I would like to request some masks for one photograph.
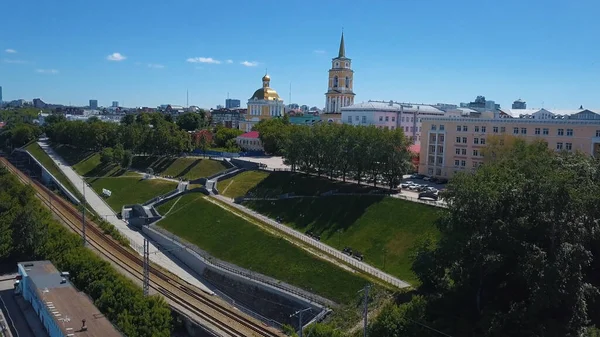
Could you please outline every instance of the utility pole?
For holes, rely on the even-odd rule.
[[[303,312],[310,310],[311,310],[311,308],[307,308],[298,311],[291,315],[289,316],[292,317],[298,315],[299,321],[298,328],[299,326],[299,337],[303,337],[303,331],[302,316]]]
[[[143,248],[143,291],[145,296],[149,296],[149,244],[148,240],[144,237]]]
[[[371,285],[367,284],[364,289],[364,306],[363,321],[363,325],[364,337],[367,337],[368,316],[368,295],[370,287],[370,286]]]
[[[85,213],[86,202],[85,193],[85,186],[86,184],[84,179],[83,184],[83,190],[82,217],[82,229],[83,243],[84,247],[87,243],[86,232]]]

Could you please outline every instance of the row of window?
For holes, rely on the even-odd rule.
[[[384,118],[383,116],[379,116],[379,121],[382,122]],[[388,122],[389,120],[389,116],[385,116],[385,122]],[[395,122],[395,116],[392,116],[391,119],[392,122]]]
[[[486,143],[486,139],[482,137],[483,138],[477,138],[477,137],[473,139],[473,144],[480,145],[485,145]],[[466,137],[456,137],[456,143],[460,143],[467,144],[468,142],[468,138]]]
[[[467,149],[465,148],[456,148],[455,150],[455,154],[458,155],[466,156],[467,154]],[[480,149],[474,149],[472,150],[472,154],[474,157],[478,157],[482,155],[479,150]]]
[[[488,130],[486,130],[486,126],[481,126],[481,129],[479,126],[475,126],[474,128],[474,132],[479,132],[484,133]],[[457,125],[457,131],[468,132],[468,126],[464,125],[463,126]]]
[[[466,167],[466,160],[455,160],[454,163],[455,166]],[[475,168],[476,168],[482,165],[482,162],[473,161],[472,163],[472,167]]]
[[[537,135],[543,134],[544,135],[548,135],[549,133],[549,129],[547,128],[535,128],[534,130],[534,134]],[[527,134],[527,128],[522,128],[514,127],[513,130],[513,134]],[[560,136],[564,136],[565,134],[565,129],[560,128],[558,129],[557,130],[557,135]],[[574,134],[573,129],[566,129],[566,136],[573,136]],[[598,131],[600,131],[600,129],[596,131],[598,137]]]
[[[569,128],[567,129],[561,128],[557,129],[557,136],[574,136],[574,130]],[[534,135],[549,135],[549,128],[534,128]],[[513,127],[513,134],[520,134],[524,135],[527,134],[527,128],[523,127]],[[474,126],[474,132],[486,133],[488,127],[484,126]],[[493,133],[505,133],[507,128],[502,127],[494,126],[492,129]],[[456,129],[460,132],[468,132],[468,126],[464,125],[457,125]],[[431,130],[435,130],[438,129],[438,125],[431,125]],[[600,130],[596,130],[595,137],[600,137]],[[444,125],[439,125],[439,130],[442,131],[444,130]]]

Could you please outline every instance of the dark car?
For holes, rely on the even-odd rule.
[[[342,252],[347,255],[352,256],[352,249],[349,247],[345,247]]]
[[[357,251],[355,251],[354,253],[353,251],[352,257],[356,259],[356,260],[363,261],[364,257],[363,254]]]
[[[419,192],[418,199],[426,198],[431,199],[432,199],[437,201],[439,197],[438,194],[438,192],[429,190],[430,191],[424,191],[420,193]]]

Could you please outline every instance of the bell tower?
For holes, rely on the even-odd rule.
[[[325,95],[326,95],[325,113],[341,113],[341,108],[353,104],[355,94],[353,91],[353,76],[354,72],[351,67],[351,59],[346,57],[344,35],[342,32],[338,55],[338,56],[332,59],[332,65],[329,71],[328,90]]]

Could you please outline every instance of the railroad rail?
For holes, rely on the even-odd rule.
[[[260,336],[267,337],[279,337],[285,335],[261,322],[249,317],[218,298],[210,297],[192,285],[151,265],[150,270],[150,287],[178,306],[194,314],[204,321],[199,323],[206,328],[223,336],[240,337]],[[143,280],[143,262],[142,257],[124,247],[112,238],[104,234],[100,228],[91,221],[87,221],[86,231],[88,244],[113,263],[128,271],[131,275],[139,280]],[[76,233],[82,233],[80,212],[73,205],[56,195],[38,181],[32,179],[19,170],[4,158],[0,158],[0,163],[17,176],[20,182],[32,186],[39,200]]]

